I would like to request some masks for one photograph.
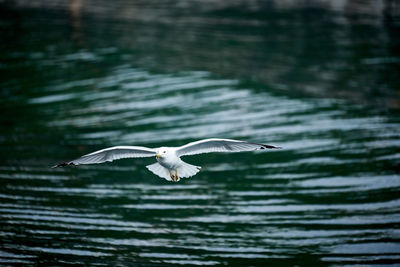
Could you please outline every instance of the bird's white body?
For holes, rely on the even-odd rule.
[[[189,164],[181,160],[177,153],[178,147],[161,147],[157,149],[157,157],[156,155],[157,163],[146,166],[150,171],[159,176],[168,180],[174,181],[178,181],[182,178],[190,177],[194,175],[199,171],[201,167]]]
[[[158,163],[164,167],[171,170],[175,170],[182,165],[183,161],[177,156],[176,152],[176,148],[172,147],[162,147],[158,149],[157,154],[162,156],[156,158],[158,162]]]
[[[153,164],[146,166],[150,171],[157,175],[170,181],[178,181],[182,178],[194,176],[199,171],[201,167],[189,164],[179,158],[183,156],[214,152],[238,152],[265,149],[271,149],[280,148],[274,146],[229,139],[206,139],[187,144],[180,147],[161,147],[156,149],[136,146],[120,146],[108,148],[91,153],[72,161],[59,164],[53,167],[60,167],[69,165],[92,164],[105,162],[123,158],[147,157],[156,156],[157,162]]]

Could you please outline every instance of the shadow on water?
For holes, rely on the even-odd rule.
[[[352,12],[351,1],[345,6],[280,6],[272,1],[267,5],[245,6],[222,4],[212,7],[195,2],[187,8],[133,4],[124,8],[111,4],[102,10],[76,0],[64,6],[62,0],[51,10],[39,10],[22,1],[3,7],[1,19],[0,92],[0,263],[6,264],[189,265],[265,266],[266,265],[398,264],[400,208],[398,89],[399,81],[398,29],[396,17],[383,14]],[[112,145],[176,146],[198,138],[225,137],[271,143],[285,148],[278,151],[263,153],[211,154],[188,157],[186,161],[204,167],[195,177],[174,184],[160,179],[144,168],[155,159],[129,159],[107,164],[82,166],[76,168],[48,169],[55,163]]]

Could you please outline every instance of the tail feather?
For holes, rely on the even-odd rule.
[[[201,168],[201,167],[189,164],[185,162],[182,162],[181,166],[177,168],[178,177],[181,178],[187,178],[193,176],[199,172]],[[158,162],[153,164],[146,166],[147,169],[152,172],[156,175],[169,181],[172,181],[171,176],[170,178],[169,170],[158,163]],[[175,175],[175,170],[170,171]]]
[[[158,163],[156,163],[149,165],[146,166],[147,169],[155,174],[160,177],[165,179],[169,181],[173,181],[172,180],[169,173],[167,169],[162,166],[157,162]]]
[[[186,178],[191,177],[198,173],[200,171],[201,167],[189,164],[183,161],[181,166],[177,168],[178,176],[182,178]]]

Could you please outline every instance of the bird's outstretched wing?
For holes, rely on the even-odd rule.
[[[156,155],[156,150],[151,148],[136,146],[116,146],[93,152],[83,156],[77,159],[67,162],[62,163],[54,166],[51,168],[61,167],[69,165],[94,164],[106,162],[110,162],[114,160],[125,158],[134,158],[147,157],[151,157]]]
[[[206,139],[200,140],[195,142],[189,143],[183,146],[177,148],[176,152],[178,156],[192,155],[204,153],[217,152],[237,152],[250,151],[264,149],[276,149],[281,148],[275,146],[262,144],[254,143],[243,141],[228,139]]]

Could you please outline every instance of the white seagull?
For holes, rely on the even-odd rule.
[[[104,149],[85,155],[77,159],[59,164],[51,168],[61,167],[69,165],[94,164],[106,162],[110,162],[114,160],[125,158],[136,158],[156,156],[157,163],[146,166],[149,170],[160,177],[170,181],[178,181],[182,178],[194,176],[198,172],[201,167],[189,164],[181,160],[180,157],[184,156],[214,152],[238,152],[258,150],[269,149],[276,149],[281,148],[275,146],[236,140],[228,139],[204,139],[178,147],[168,147],[150,148],[139,146],[117,146]]]

